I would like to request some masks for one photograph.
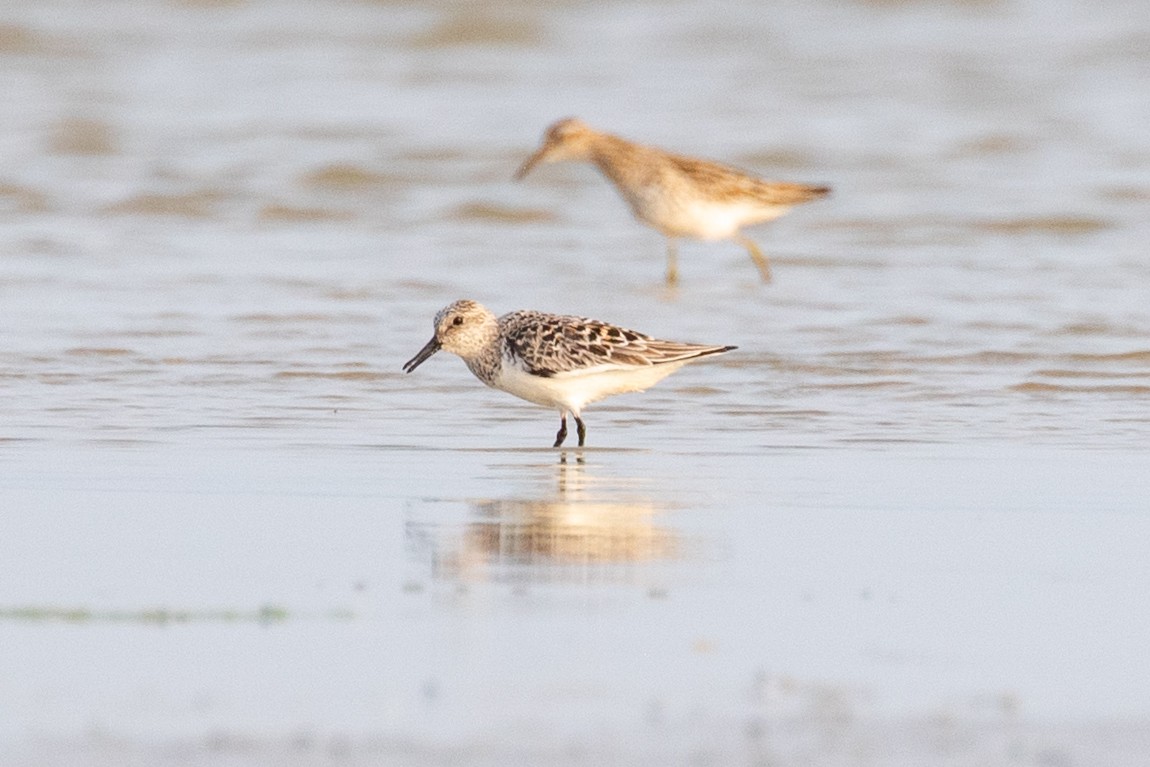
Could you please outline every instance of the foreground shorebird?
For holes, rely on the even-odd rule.
[[[645,390],[696,358],[731,351],[735,346],[708,346],[665,341],[591,319],[523,310],[497,317],[485,307],[471,300],[459,300],[439,311],[434,320],[435,332],[430,341],[402,367],[408,374],[442,348],[461,357],[474,375],[487,385],[540,405],[560,410],[561,424],[553,447],[561,447],[567,435],[567,415],[571,413],[576,423],[580,447],[585,444],[586,428],[580,416],[583,406],[615,394]]]
[[[662,233],[667,239],[667,283],[672,286],[678,282],[676,238],[687,237],[708,241],[731,239],[745,247],[758,268],[763,282],[770,282],[771,274],[766,257],[754,242],[740,232],[741,228],[776,219],[794,206],[828,195],[829,187],[761,180],[729,165],[674,154],[597,131],[576,118],[566,118],[555,123],[546,131],[541,147],[522,164],[515,175],[520,180],[538,163],[580,159],[594,163],[630,206],[635,217]]]

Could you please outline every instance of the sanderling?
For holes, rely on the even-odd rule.
[[[526,310],[514,311],[499,318],[474,300],[458,300],[438,312],[434,320],[435,332],[430,341],[402,367],[408,374],[442,348],[461,357],[474,375],[487,385],[539,405],[559,409],[562,421],[553,447],[561,447],[567,435],[567,414],[574,416],[580,447],[585,443],[586,429],[580,414],[585,405],[615,394],[645,390],[686,364],[698,358],[729,351],[737,347],[688,344],[655,339],[647,335],[591,319]]]
[[[740,232],[741,228],[776,219],[794,206],[828,195],[830,187],[761,180],[733,167],[710,161],[681,156],[595,130],[576,118],[567,118],[554,123],[546,132],[541,147],[523,163],[515,174],[520,180],[539,162],[582,160],[594,163],[630,206],[635,217],[662,233],[667,239],[667,284],[674,285],[678,280],[676,239],[683,236],[708,241],[730,239],[744,246],[758,268],[763,282],[770,282],[771,272],[766,258],[755,242]]]

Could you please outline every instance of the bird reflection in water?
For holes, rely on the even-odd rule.
[[[457,529],[441,525],[408,527],[409,540],[421,538],[421,548],[430,549],[434,577],[441,579],[464,581],[631,581],[637,564],[678,559],[686,554],[681,535],[655,523],[668,506],[642,494],[642,486],[624,480],[604,481],[589,476],[581,454],[569,463],[564,452],[557,464],[531,467],[554,473],[554,490],[538,498],[510,498],[469,502],[470,520]]]

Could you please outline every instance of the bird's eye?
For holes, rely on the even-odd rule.
[[[457,316],[453,318],[453,325],[458,326],[463,324],[464,320],[462,316]]]

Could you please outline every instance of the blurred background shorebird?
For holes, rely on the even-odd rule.
[[[667,285],[678,284],[677,238],[686,237],[707,241],[730,239],[745,247],[758,269],[764,283],[772,279],[768,260],[755,242],[741,232],[742,228],[776,219],[797,205],[829,195],[830,187],[762,180],[739,169],[716,162],[682,156],[595,130],[579,119],[567,118],[550,125],[539,148],[519,168],[514,176],[521,180],[537,163],[570,160],[592,161],[629,204],[635,217],[662,233],[667,239]]]

